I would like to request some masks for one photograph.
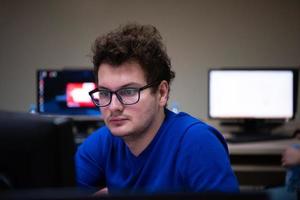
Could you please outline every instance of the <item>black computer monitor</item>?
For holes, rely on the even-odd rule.
[[[65,118],[49,117],[34,114],[14,112],[0,111],[0,189],[22,189],[75,186],[75,174],[73,157],[75,152],[74,141],[71,122]]]
[[[298,73],[297,69],[291,68],[275,68],[254,67],[250,68],[229,68],[211,69],[208,73],[208,114],[210,118],[219,120],[225,124],[232,122],[239,124],[242,130],[239,134],[246,133],[251,134],[255,134],[259,137],[262,132],[271,132],[263,129],[266,128],[270,129],[273,125],[277,125],[293,119],[295,116],[297,104],[297,87]]]
[[[100,111],[93,103],[88,93],[96,87],[94,79],[94,73],[92,69],[38,69],[37,72],[37,112],[41,114],[52,115],[65,115],[74,117],[83,116],[95,116],[100,115]]]

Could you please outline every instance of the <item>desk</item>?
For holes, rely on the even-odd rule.
[[[241,187],[256,187],[260,188],[277,186],[284,185],[285,179],[285,169],[281,165],[281,155],[286,147],[296,143],[300,144],[300,139],[286,139],[284,140],[277,140],[256,142],[242,143],[228,143],[228,145],[232,167],[236,174],[240,183]]]

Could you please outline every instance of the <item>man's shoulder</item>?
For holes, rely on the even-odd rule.
[[[114,142],[114,138],[107,127],[105,126],[104,126],[100,128],[91,133],[83,142],[79,147],[78,149],[78,153],[85,154],[93,154],[95,158],[96,157],[99,157],[100,154],[101,156],[106,155],[107,150],[108,152],[112,147]]]
[[[183,141],[189,141],[192,143],[198,143],[196,144],[205,143],[214,143],[218,141],[224,146],[225,150],[228,151],[227,145],[225,140],[223,136],[217,129],[203,121],[194,117],[187,113],[182,112],[175,115],[172,123],[173,125],[169,128],[173,130],[179,131],[181,132]]]
[[[168,117],[168,118],[165,124],[165,131],[167,132],[173,136],[177,135],[179,137],[184,137],[184,135],[188,133],[191,136],[195,134],[202,134],[202,132],[210,132],[206,130],[208,130],[211,127],[199,119],[196,118],[187,113],[183,112],[176,114],[170,111],[169,110]]]
[[[99,128],[94,131],[90,134],[88,138],[95,138],[93,139],[97,138],[106,137],[110,137],[111,135],[111,134],[108,128],[106,127],[108,126],[103,126]]]
[[[197,125],[195,124],[202,126],[206,126],[208,125],[199,119],[189,114],[184,112],[181,112],[177,114],[171,114],[171,118],[170,122],[173,126],[178,127],[183,126],[187,128],[190,126]]]
[[[106,126],[104,126],[99,128],[94,131],[85,139],[84,144],[90,146],[99,146],[99,143],[106,143],[112,140],[112,135],[109,130]]]

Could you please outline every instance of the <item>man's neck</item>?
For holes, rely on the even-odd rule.
[[[133,136],[128,136],[123,138],[124,141],[130,150],[132,154],[133,154],[136,156],[140,155],[147,147],[155,137],[165,118],[165,113],[163,109],[161,113],[157,118],[156,116],[155,121],[152,122],[152,126],[147,129],[144,133],[136,134]]]

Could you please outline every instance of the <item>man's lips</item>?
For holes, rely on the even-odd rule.
[[[111,117],[110,119],[109,117],[109,122],[115,123],[122,122],[128,120],[127,118],[119,117]]]

